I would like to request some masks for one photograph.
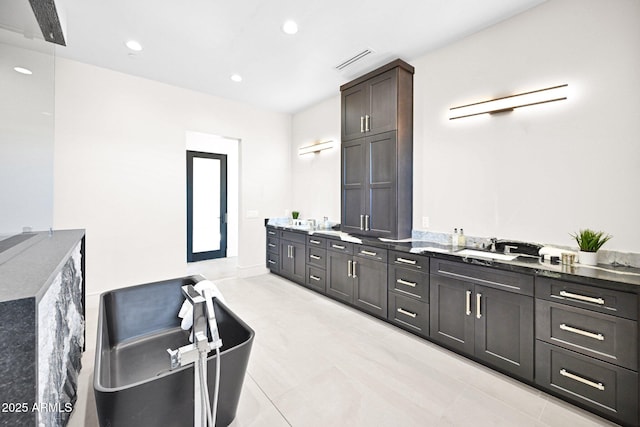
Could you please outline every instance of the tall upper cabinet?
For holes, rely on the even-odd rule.
[[[341,217],[342,231],[354,234],[391,238],[410,238],[412,226],[413,79],[414,67],[398,59],[340,87],[341,93],[341,135],[342,139],[341,170]]]

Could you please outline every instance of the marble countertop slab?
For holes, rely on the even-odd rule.
[[[58,230],[51,233],[46,231],[33,233],[32,237],[22,241],[0,253],[0,303],[14,300],[35,297],[37,302],[47,289],[56,272],[58,271],[85,234],[85,230]]]

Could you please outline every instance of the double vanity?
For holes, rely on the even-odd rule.
[[[456,248],[420,241],[388,243],[372,237],[355,238],[344,233],[299,230],[287,227],[266,225],[266,266],[272,272],[333,299],[349,305],[558,397],[623,425],[637,426],[639,422],[638,341],[638,316],[640,301],[640,270],[621,267],[594,268],[577,265],[551,264],[533,256],[508,256],[466,248]]]

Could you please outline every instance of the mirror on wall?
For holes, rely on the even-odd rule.
[[[0,235],[8,235],[22,232],[25,228],[35,230],[47,230],[53,225],[53,215],[54,109],[55,105],[54,90],[55,56],[54,45],[44,40],[28,1],[3,0],[0,5]]]

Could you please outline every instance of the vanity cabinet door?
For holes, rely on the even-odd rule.
[[[474,297],[476,323],[475,328],[475,356],[496,367],[533,382],[534,350],[534,323],[533,319],[534,309],[534,302],[532,297],[476,285]]]
[[[434,340],[456,350],[472,355],[474,351],[474,320],[472,308],[472,296],[475,285],[448,278],[434,275],[430,278],[430,337]]]
[[[352,268],[353,272],[352,276],[355,282],[354,291],[354,299],[353,303],[362,310],[382,318],[386,318],[387,314],[387,263],[383,262],[355,257],[353,266]]]
[[[332,251],[327,251],[327,278],[326,289],[328,295],[348,303],[352,303],[353,287],[353,280],[351,276],[351,272],[353,263],[351,255]]]

